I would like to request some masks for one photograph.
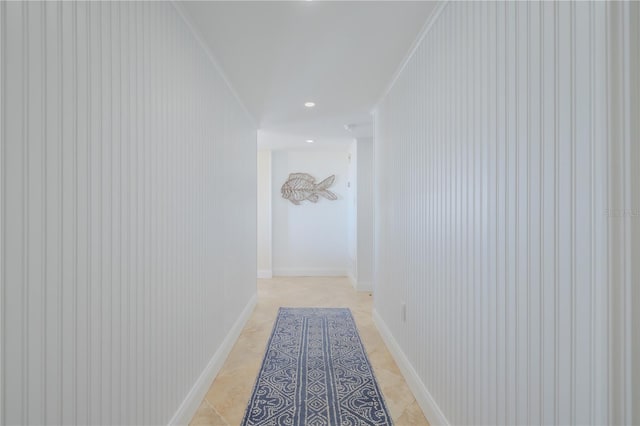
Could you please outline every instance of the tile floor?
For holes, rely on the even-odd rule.
[[[190,425],[239,425],[243,417],[262,359],[279,306],[296,307],[346,307],[350,308],[356,321],[359,331],[394,423],[399,426],[411,426],[428,425],[414,397],[384,343],[373,322],[372,315],[372,298],[370,293],[356,292],[345,277],[279,277],[269,280],[258,280],[258,300],[257,305],[225,363],[205,397],[199,409],[192,420]]]

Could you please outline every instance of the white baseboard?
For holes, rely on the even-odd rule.
[[[372,282],[360,281],[353,275],[351,271],[348,271],[347,276],[352,285],[356,291],[361,292],[372,292],[373,290],[373,286]]]
[[[349,279],[349,280],[354,288],[355,289],[357,290],[358,289],[357,280],[354,276],[350,270],[347,275]]]
[[[278,268],[273,270],[273,275],[276,276],[347,276],[347,272],[345,269],[315,268]]]
[[[273,276],[272,270],[268,269],[270,270],[257,270],[257,278],[262,279],[271,279]]]
[[[227,357],[234,345],[246,323],[250,317],[257,302],[257,294],[254,294],[243,310],[218,349],[213,355],[209,362],[189,392],[168,424],[171,425],[188,425],[195,414],[215,378],[222,367]]]
[[[374,308],[373,315],[374,322],[391,353],[413,393],[426,418],[431,425],[449,425],[448,420],[428,390],[407,358],[385,323],[376,310]]]
[[[373,284],[372,282],[362,281],[358,281],[356,287],[357,291],[366,292],[372,292],[373,290]]]

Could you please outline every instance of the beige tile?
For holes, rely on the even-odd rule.
[[[375,373],[391,415],[395,419],[400,417],[403,413],[415,400],[414,396],[401,375],[389,370],[385,368],[374,369]]]
[[[414,401],[412,404],[407,407],[399,418],[395,422],[395,426],[428,426],[429,424],[423,414],[417,402]]]
[[[376,328],[371,315],[373,303],[373,298],[370,293],[356,292],[346,277],[278,277],[270,280],[258,280],[258,303],[225,363],[205,397],[201,406],[190,424],[197,425],[235,425],[241,422],[259,370],[265,350],[279,307],[347,307],[351,309],[361,337],[392,418],[397,426],[428,425],[412,394]]]
[[[194,417],[190,423],[191,426],[228,426],[228,424],[223,417],[221,417],[204,399]]]

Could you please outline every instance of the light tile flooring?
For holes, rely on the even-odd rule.
[[[414,397],[384,343],[373,322],[372,315],[373,299],[369,293],[356,292],[346,278],[322,277],[280,277],[269,280],[258,280],[258,303],[253,313],[193,419],[190,425],[239,425],[243,417],[279,307],[349,307],[353,313],[357,326],[394,423],[399,426],[428,425]]]

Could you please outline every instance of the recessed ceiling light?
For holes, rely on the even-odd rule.
[[[315,103],[313,102],[305,102],[304,105],[305,107],[310,108],[314,107],[315,105]]]
[[[314,140],[311,139],[307,139],[306,142],[309,143],[314,143]]]

